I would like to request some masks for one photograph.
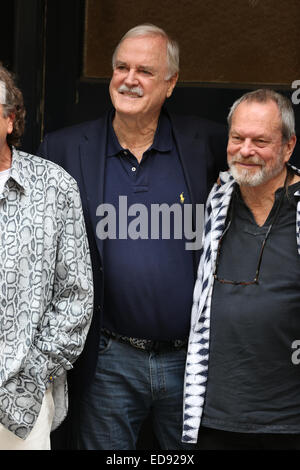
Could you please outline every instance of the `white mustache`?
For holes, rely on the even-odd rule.
[[[245,158],[241,157],[243,156],[237,155],[231,158],[230,164],[238,163],[247,164],[257,164],[263,167],[265,166],[265,162],[264,160],[254,156],[255,157],[249,157]]]
[[[142,97],[144,93],[143,94],[143,90],[138,86],[132,87],[130,88],[124,84],[119,87],[118,92],[123,93],[132,93],[137,95],[140,97]]]

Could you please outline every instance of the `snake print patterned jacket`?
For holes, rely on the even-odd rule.
[[[75,180],[57,165],[44,159],[24,153],[13,148],[11,173],[0,199],[0,418],[0,423],[20,438],[25,439],[32,429],[39,413],[45,390],[52,384],[55,409],[53,428],[58,426],[66,414],[67,404],[66,372],[82,351],[91,319],[93,303],[92,275],[89,251],[79,193]]]

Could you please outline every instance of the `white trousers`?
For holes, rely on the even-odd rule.
[[[14,434],[6,429],[1,423],[0,426],[0,450],[50,450],[50,433],[54,412],[54,405],[51,388],[46,391],[39,415],[34,427],[26,439],[24,440],[18,437]]]

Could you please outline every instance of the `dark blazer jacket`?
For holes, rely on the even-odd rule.
[[[90,247],[94,278],[94,312],[93,319],[84,350],[73,370],[69,375],[69,381],[77,383],[73,391],[79,391],[88,384],[93,375],[96,366],[103,302],[103,278],[102,241],[96,237],[96,210],[99,204],[103,203],[103,197],[105,166],[105,155],[109,113],[99,119],[56,131],[45,136],[44,140],[38,150],[38,155],[57,163],[73,176],[79,185],[82,201]],[[227,138],[225,126],[196,117],[192,117],[169,115],[172,125],[173,132],[192,204],[204,203],[213,184],[217,178],[219,171],[227,169],[226,158],[226,148]],[[199,259],[199,252],[194,252],[195,276]]]

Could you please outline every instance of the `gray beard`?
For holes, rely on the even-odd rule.
[[[250,170],[244,169],[237,169],[235,164],[231,162],[229,166],[231,173],[236,182],[240,185],[255,187],[267,182],[281,173],[285,165],[285,163],[278,159],[275,165],[271,168],[267,168],[266,166],[262,167],[254,173]]]

